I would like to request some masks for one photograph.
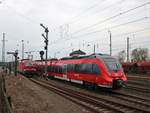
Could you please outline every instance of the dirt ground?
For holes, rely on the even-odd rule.
[[[85,113],[89,112],[82,107],[77,105],[66,99],[56,94],[41,87],[33,83],[26,78],[22,76],[17,76],[17,77],[10,75],[12,76],[6,76],[6,83],[7,95],[11,96],[12,102],[12,108],[14,112],[15,113]]]

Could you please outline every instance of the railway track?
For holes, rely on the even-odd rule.
[[[48,82],[41,81],[34,79],[30,79],[34,82],[45,87],[50,90],[53,90],[54,92],[63,96],[67,96],[67,98],[71,98],[73,101],[73,99],[78,100],[78,105],[80,102],[80,104],[84,102],[84,103],[88,103],[88,105],[81,105],[87,108],[91,111],[96,112],[102,112],[106,111],[113,112],[119,112],[123,113],[132,112],[140,112],[149,113],[150,111],[150,103],[149,105],[148,101],[145,101],[138,97],[133,99],[130,95],[130,97],[127,97],[123,95],[118,95],[116,94],[112,96],[104,95],[100,97],[100,96],[98,97],[83,93],[66,88],[54,85]],[[88,108],[89,107],[91,108]]]
[[[126,77],[130,80],[143,81],[150,82],[150,76],[146,77],[140,76],[128,76]]]
[[[137,101],[143,102],[148,104],[149,106],[150,102],[150,98],[149,97],[139,96],[139,95],[128,92],[124,91],[126,90],[123,90],[119,91],[112,91],[113,94],[121,96],[124,98],[125,97],[129,98],[134,99]]]
[[[145,92],[143,96],[143,93],[142,95],[138,95],[137,93],[138,92],[131,89],[129,90],[130,89],[126,90],[124,87],[123,90],[116,90],[112,92],[112,91],[110,92],[116,95],[120,95],[125,96],[122,98],[127,97],[132,99],[136,99],[136,101],[143,101],[149,103],[150,103],[150,100],[149,96],[145,96]],[[101,93],[105,94],[103,95],[108,94],[109,90],[105,89],[101,88],[103,89],[99,88],[95,90],[91,89],[93,90],[89,90],[89,87],[88,90],[86,89],[88,88],[85,89],[86,88],[83,86],[78,84],[72,83],[66,81],[62,81],[62,80],[57,79],[54,81],[58,81],[57,82],[65,84],[71,86],[78,87],[79,89],[83,89],[84,91],[84,89],[86,90],[90,92],[92,93],[99,94],[103,94]],[[132,92],[129,91],[133,90],[132,91]]]
[[[101,112],[102,113],[107,111],[108,112],[107,110],[101,107],[95,107],[96,104],[97,106],[97,103],[93,101],[91,101],[91,100],[81,96],[76,95],[73,93],[69,91],[69,93],[67,90],[67,92],[61,88],[61,89],[55,86],[46,84],[42,82],[38,81],[40,80],[34,79],[30,79],[31,81],[41,86],[42,86],[47,89],[52,91],[57,94],[75,103],[84,107],[92,112],[97,113]],[[112,112],[114,111],[110,111],[110,113]],[[94,105],[94,108],[93,106]]]
[[[146,87],[150,87],[150,82],[141,81],[129,80],[128,79],[128,84],[133,84],[142,86]]]
[[[112,96],[118,99],[122,100],[133,103],[133,104],[137,104],[142,105],[148,108],[150,107],[150,100],[148,99],[146,99],[136,95],[133,96],[132,94],[132,96],[128,94],[124,94],[126,95],[119,93],[114,93],[116,94]]]
[[[143,77],[139,76],[128,76],[128,81],[126,89],[134,91],[138,93],[140,93],[138,92],[145,94],[143,95],[148,94],[149,96],[150,92],[150,77],[145,77],[141,76]]]
[[[134,90],[135,91],[145,93],[150,93],[150,88],[145,86],[145,87],[133,84],[127,84],[126,90],[127,89]]]

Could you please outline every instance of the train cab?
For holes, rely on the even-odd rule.
[[[102,74],[103,74],[103,76],[105,79],[105,84],[102,83],[104,82],[101,82],[103,85],[104,86],[112,88],[119,88],[124,86],[127,81],[127,79],[123,71],[123,69],[121,65],[117,59],[112,57],[113,56],[99,54],[95,56],[100,59],[100,62],[102,62],[103,66],[100,68],[104,70]]]

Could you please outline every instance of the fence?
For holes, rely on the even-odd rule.
[[[9,97],[7,97],[6,93],[5,80],[4,74],[1,74],[0,72],[0,113],[12,113],[11,106],[11,98]]]

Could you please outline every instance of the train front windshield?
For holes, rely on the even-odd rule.
[[[120,61],[115,60],[117,59],[111,58],[103,58],[104,63],[108,71],[110,72],[111,70],[117,72],[119,69],[120,71],[121,66],[119,62]]]

